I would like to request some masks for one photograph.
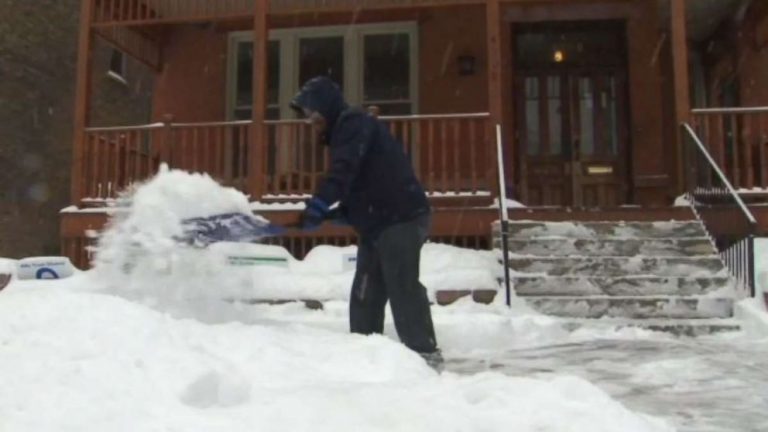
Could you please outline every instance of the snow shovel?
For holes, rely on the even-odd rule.
[[[183,234],[175,238],[177,242],[195,247],[205,248],[211,244],[221,242],[257,243],[266,238],[280,236],[299,227],[292,225],[282,226],[268,222],[246,213],[227,213],[210,216],[186,219],[182,221]]]

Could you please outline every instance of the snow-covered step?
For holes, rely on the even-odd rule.
[[[718,277],[727,275],[723,264],[719,256],[662,258],[643,256],[636,257],[511,257],[509,264],[511,269],[517,273],[558,276],[582,276],[599,277],[637,276],[642,275],[664,277]]]
[[[586,239],[558,238],[545,239],[541,238],[527,239],[510,239],[508,243],[510,253],[516,255],[553,256],[657,256],[670,257],[701,256],[714,255],[715,249],[708,237],[694,237],[696,238],[674,239]],[[497,239],[495,243],[495,248],[501,248],[501,241]]]
[[[700,278],[686,277],[633,276],[615,277],[576,277],[568,276],[564,277],[542,276],[517,276],[513,278],[514,288],[518,296],[590,296],[597,295],[620,296],[669,296],[680,295],[685,296],[704,295],[714,293],[729,293],[732,286],[731,279],[725,276],[721,277],[704,277]]]
[[[716,318],[730,318],[733,314],[733,298],[692,297],[623,297],[601,296],[568,296],[556,297],[546,296],[544,297],[525,297],[526,302],[533,308],[542,313],[556,316],[574,318],[593,318],[614,317],[638,319],[693,319]]]
[[[528,239],[536,237],[562,237],[588,239],[607,238],[678,238],[705,237],[706,233],[700,223],[696,221],[642,222],[587,222],[581,223],[563,222],[510,221],[509,235],[513,238]],[[498,233],[500,224],[496,223],[493,230]]]
[[[618,328],[640,328],[654,331],[670,333],[676,336],[696,337],[741,330],[741,325],[739,321],[732,319],[678,319],[674,320],[664,319],[636,319],[604,318],[599,320],[591,319],[568,319],[564,324],[567,330],[573,331],[585,328],[592,330],[603,327],[607,329]]]

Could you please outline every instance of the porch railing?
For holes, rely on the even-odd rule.
[[[736,189],[751,189],[755,188],[768,189],[768,107],[755,107],[751,108],[722,108],[700,109],[693,110],[692,127],[707,149],[715,162]]]
[[[416,173],[429,192],[442,193],[475,194],[491,190],[492,182],[493,153],[489,116],[485,113],[471,114],[384,116],[378,118],[388,125],[390,131],[402,144],[414,167]],[[310,126],[301,121],[267,121],[269,142],[267,193],[273,195],[293,195],[312,193],[328,165],[328,154],[323,146],[319,146]]]
[[[736,280],[743,293],[754,297],[754,237],[758,226],[755,218],[715,159],[691,125],[685,123],[681,125],[683,134],[687,137],[691,145],[684,150],[685,159],[687,191],[686,195],[696,216],[704,225],[730,273]]]
[[[298,120],[265,121],[268,139],[265,156],[252,155],[252,123],[248,121],[197,123],[163,123],[126,127],[86,128],[83,146],[83,178],[78,200],[85,198],[107,199],[116,197],[119,191],[154,174],[162,161],[172,167],[194,172],[205,172],[222,183],[248,193],[248,162],[251,157],[265,157],[264,192],[266,196],[302,196],[313,192],[328,166],[327,148],[318,144],[310,125]],[[489,194],[492,189],[494,153],[488,113],[472,114],[425,115],[381,117],[390,130],[403,144],[416,172],[429,191],[437,193],[472,195]]]

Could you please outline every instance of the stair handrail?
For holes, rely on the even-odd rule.
[[[707,234],[711,239],[727,269],[737,282],[751,297],[755,297],[755,284],[754,239],[757,232],[757,221],[755,217],[714,159],[694,129],[686,122],[682,122],[681,126],[692,140],[699,155],[703,157],[708,167],[715,175],[727,192],[728,196],[736,203],[747,224],[746,229],[733,235],[713,235],[712,223],[719,216],[717,212],[707,214],[706,210],[715,206],[706,206],[706,198],[717,198],[722,188],[712,186],[711,180],[705,181],[707,187],[699,187],[695,177],[687,186],[687,196],[691,209],[696,217],[702,224]],[[698,177],[700,173],[695,159],[687,162],[686,166],[693,166]],[[699,196],[703,196],[703,201],[699,202]],[[731,222],[726,219],[725,223]]]
[[[705,158],[720,180],[725,186],[731,196],[735,201],[753,229],[756,227],[757,223],[756,219],[753,214],[746,205],[731,183],[720,168],[704,145],[701,140],[691,126],[686,121],[681,124],[696,145],[698,149]]]

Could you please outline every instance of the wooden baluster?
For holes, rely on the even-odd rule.
[[[105,17],[104,22],[108,22],[113,21],[114,17],[114,11],[115,1],[117,0],[103,0],[104,2],[104,9]]]
[[[241,132],[239,135],[239,142],[240,140],[239,149],[240,154],[239,161],[239,170],[243,183],[240,190],[245,190],[247,186],[247,180],[249,176],[257,174],[255,173],[248,172],[248,157],[261,157],[261,155],[251,155],[248,151],[248,144],[250,136],[250,125],[239,125]],[[260,197],[254,197],[254,199],[258,199]]]
[[[454,135],[453,144],[454,150],[453,154],[454,158],[454,189],[457,193],[463,190],[462,179],[462,170],[460,165],[461,139],[461,127],[462,119],[453,119],[454,131]]]
[[[724,119],[722,114],[715,114],[714,119],[713,132],[712,130],[713,141],[712,141],[715,160],[718,166],[720,166],[727,177],[730,174],[725,163],[725,154],[724,148],[726,139],[724,131]]]
[[[753,130],[753,123],[758,115],[752,114],[747,114],[742,117],[742,138],[744,167],[744,177],[745,187],[753,189],[755,177],[753,161],[753,145],[754,141]]]
[[[212,163],[212,171],[224,181],[227,185],[231,185],[231,180],[226,175],[221,163],[226,126],[219,126],[214,129],[214,142],[212,147],[213,151],[211,165]]]
[[[177,128],[172,128],[174,135],[174,143],[172,155],[173,160],[174,164],[174,168],[182,169],[186,169],[187,152],[186,143],[186,130],[182,128]]]
[[[436,191],[435,178],[436,175],[435,170],[435,159],[434,155],[435,141],[435,125],[433,119],[427,120],[428,128],[428,136],[426,141],[426,145],[428,153],[428,160],[429,182],[429,191],[432,192]]]
[[[197,172],[201,171],[200,168],[200,131],[201,127],[195,126],[190,129],[191,139],[190,138],[191,156],[191,162],[190,166],[189,171],[193,172]]]
[[[728,116],[731,134],[732,158],[732,171],[731,180],[735,188],[739,188],[743,183],[741,177],[742,170],[740,158],[741,151],[739,147],[741,142],[739,132],[738,119],[737,115],[733,114]]]
[[[174,137],[171,124],[173,117],[167,114],[164,117],[164,125],[161,134],[162,137],[158,151],[160,163],[167,163],[170,168],[172,166],[171,159],[171,146],[172,146]]]
[[[448,173],[447,158],[448,154],[447,131],[447,122],[443,119],[439,120],[440,126],[440,142],[439,146],[441,154],[441,183],[439,189],[443,192],[448,192]]]
[[[118,156],[119,154],[119,167],[116,193],[124,189],[128,182],[131,167],[130,166],[130,144],[132,137],[132,130],[126,130],[120,142]]]
[[[92,149],[90,153],[90,173],[89,186],[86,190],[89,197],[96,197],[96,186],[98,182],[99,166],[99,157],[100,151],[99,147],[98,134],[94,132],[86,132],[85,136]]]
[[[110,174],[107,183],[107,191],[106,197],[111,199],[116,184],[119,170],[119,143],[122,133],[120,132],[113,133],[109,144],[110,152]]]
[[[160,135],[163,131],[160,129],[154,129],[150,131],[149,139],[150,137],[149,145],[147,151],[146,165],[145,178],[153,175],[157,168],[155,164],[155,157],[159,161],[160,158],[159,153],[160,148],[156,148],[160,142]]]
[[[219,179],[223,179],[220,172],[216,167],[213,162],[216,158],[216,149],[219,143],[218,136],[219,126],[211,126],[205,130],[207,131],[205,141],[206,150],[205,161],[206,170]]]
[[[127,179],[128,184],[135,182],[137,182],[141,179],[140,175],[141,153],[140,144],[143,131],[144,130],[138,129],[133,131],[133,138],[131,146],[132,149],[131,154],[132,161],[130,170],[130,174]]]
[[[477,146],[481,144],[477,137],[476,120],[469,120],[469,138],[467,142],[467,147],[469,151],[470,167],[470,177],[471,191],[474,193],[478,192],[477,181],[477,154],[476,156]]]

